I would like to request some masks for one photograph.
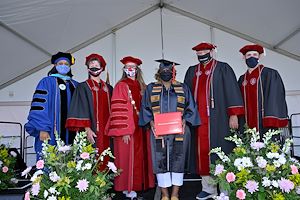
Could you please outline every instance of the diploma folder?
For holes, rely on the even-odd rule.
[[[168,112],[170,113],[166,113],[156,114],[154,116],[154,122],[155,132],[156,137],[173,134],[181,134],[183,133],[182,124],[182,113],[180,112]]]

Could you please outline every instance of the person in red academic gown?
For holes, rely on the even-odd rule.
[[[213,51],[216,47],[215,45],[208,43],[201,43],[191,49],[195,50],[199,60],[199,64],[189,67],[185,77],[185,83],[190,87],[198,107],[198,109],[202,123],[199,127],[195,129],[196,151],[196,172],[202,176],[202,191],[197,195],[196,199],[208,199],[213,197],[217,192],[217,187],[211,184],[209,173],[210,171],[210,164],[215,162],[217,156],[213,155],[209,155],[210,150],[220,146],[225,153],[230,153],[234,147],[232,142],[226,141],[224,138],[230,135],[230,128],[237,129],[238,127],[238,116],[244,114],[244,110],[242,98],[234,71],[232,69],[227,63],[218,61],[213,58]]]
[[[92,144],[96,144],[99,154],[101,153],[110,146],[109,137],[104,134],[106,124],[108,120],[110,113],[110,102],[112,90],[112,86],[104,82],[100,77],[101,72],[105,71],[106,64],[105,59],[100,55],[96,54],[92,54],[86,57],[86,65],[88,69],[89,79],[79,84],[74,93],[71,103],[66,124],[66,127],[72,130],[79,131],[84,129],[87,133],[87,138]],[[101,170],[105,168],[109,159],[110,158],[106,157],[100,169]]]
[[[242,127],[245,123],[250,128],[255,128],[259,131],[261,136],[270,129],[274,129],[288,126],[288,117],[287,106],[285,98],[285,89],[281,78],[278,72],[259,63],[259,60],[264,52],[264,48],[262,46],[255,44],[247,45],[240,49],[240,51],[244,56],[245,61],[248,68],[246,72],[239,78],[239,83],[244,101],[245,105],[245,119],[240,121]]]
[[[108,135],[114,138],[114,145],[115,163],[117,167],[122,170],[120,175],[115,178],[114,186],[116,191],[122,191],[127,197],[133,199],[138,197],[136,191],[141,191],[149,188],[154,187],[154,177],[152,169],[151,155],[151,151],[148,144],[150,144],[150,134],[143,132],[142,128],[138,126],[138,118],[142,96],[145,86],[142,76],[140,66],[142,62],[140,59],[129,56],[124,58],[120,61],[124,64],[123,71],[123,75],[120,81],[116,85],[113,91],[111,107],[111,114],[108,122],[106,128]]]

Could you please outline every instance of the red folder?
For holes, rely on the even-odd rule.
[[[182,113],[180,112],[172,112],[168,113],[154,114],[154,120],[155,134],[157,137],[171,134],[181,134],[183,133],[182,126]]]

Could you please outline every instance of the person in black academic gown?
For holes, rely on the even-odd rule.
[[[169,187],[173,186],[171,197],[172,200],[178,199],[178,194],[179,188],[183,183],[183,176],[185,169],[185,163],[187,152],[189,148],[191,138],[189,126],[195,126],[200,124],[200,121],[196,106],[188,86],[174,80],[175,76],[175,71],[174,67],[175,63],[165,60],[158,60],[160,63],[159,69],[156,75],[157,82],[149,84],[146,89],[142,100],[142,104],[139,117],[139,126],[151,126],[151,146],[152,154],[153,170],[157,177],[158,186],[162,188],[162,199],[166,200],[169,199],[168,188]],[[165,113],[169,112],[181,112],[182,114],[184,134],[173,134],[160,137],[155,137],[154,118],[154,114]]]
[[[238,82],[242,93],[245,105],[245,117],[240,122],[242,127],[246,124],[250,128],[255,128],[259,131],[261,136],[270,129],[274,129],[288,126],[288,117],[287,106],[285,98],[285,90],[283,82],[278,72],[259,63],[259,61],[264,52],[264,48],[262,46],[255,44],[247,45],[240,49],[240,51],[244,56],[245,61],[248,68],[246,72],[240,77]]]
[[[87,138],[89,142],[96,145],[99,155],[106,149],[110,146],[110,142],[109,137],[104,134],[106,124],[108,120],[110,113],[110,106],[112,91],[112,86],[101,80],[100,75],[104,70],[105,72],[106,63],[104,59],[101,55],[93,53],[86,57],[86,64],[89,77],[85,82],[79,83],[74,93],[70,106],[70,110],[68,114],[68,118],[66,123],[66,127],[72,130],[76,131],[85,130],[87,134]],[[109,158],[105,157],[103,164],[100,168],[101,171],[105,168]]]
[[[196,171],[202,178],[202,191],[197,195],[196,199],[208,199],[213,197],[217,192],[217,187],[210,182],[210,164],[215,162],[217,157],[213,154],[209,154],[210,150],[220,146],[225,153],[230,153],[234,147],[233,143],[225,140],[224,138],[230,135],[230,128],[237,129],[238,127],[238,116],[244,114],[244,110],[242,98],[234,71],[232,69],[227,63],[218,61],[213,58],[213,52],[216,47],[215,45],[208,43],[201,43],[191,49],[195,50],[199,61],[199,64],[190,67],[186,73],[184,82],[188,85],[191,90],[196,102],[202,123],[199,127],[196,128],[194,137],[192,141],[196,141]]]

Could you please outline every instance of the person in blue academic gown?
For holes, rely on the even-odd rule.
[[[162,199],[169,199],[168,188],[172,186],[172,190],[171,199],[178,199],[178,192],[183,183],[183,177],[185,170],[185,162],[187,158],[191,137],[189,126],[196,126],[200,124],[200,120],[196,105],[188,86],[183,83],[175,81],[175,71],[174,66],[178,64],[165,60],[158,60],[160,63],[159,69],[156,75],[157,82],[149,84],[146,89],[142,101],[142,105],[140,110],[139,121],[139,126],[150,126],[151,130],[151,148],[152,154],[153,170],[157,177],[158,185],[162,190]],[[172,134],[159,137],[155,137],[154,118],[154,114],[164,113],[168,113],[170,112],[181,112],[182,118],[183,130],[184,134]]]
[[[28,117],[28,121],[25,125],[25,128],[28,133],[35,138],[35,150],[37,154],[37,160],[41,159],[42,142],[49,139],[49,144],[56,145],[55,136],[56,132],[66,145],[72,144],[75,137],[75,132],[69,132],[65,127],[67,116],[72,95],[77,84],[77,82],[72,79],[71,67],[70,66],[74,64],[75,60],[73,56],[69,53],[59,52],[51,57],[51,63],[55,66],[48,72],[48,76],[43,78],[38,84],[34,93]]]

